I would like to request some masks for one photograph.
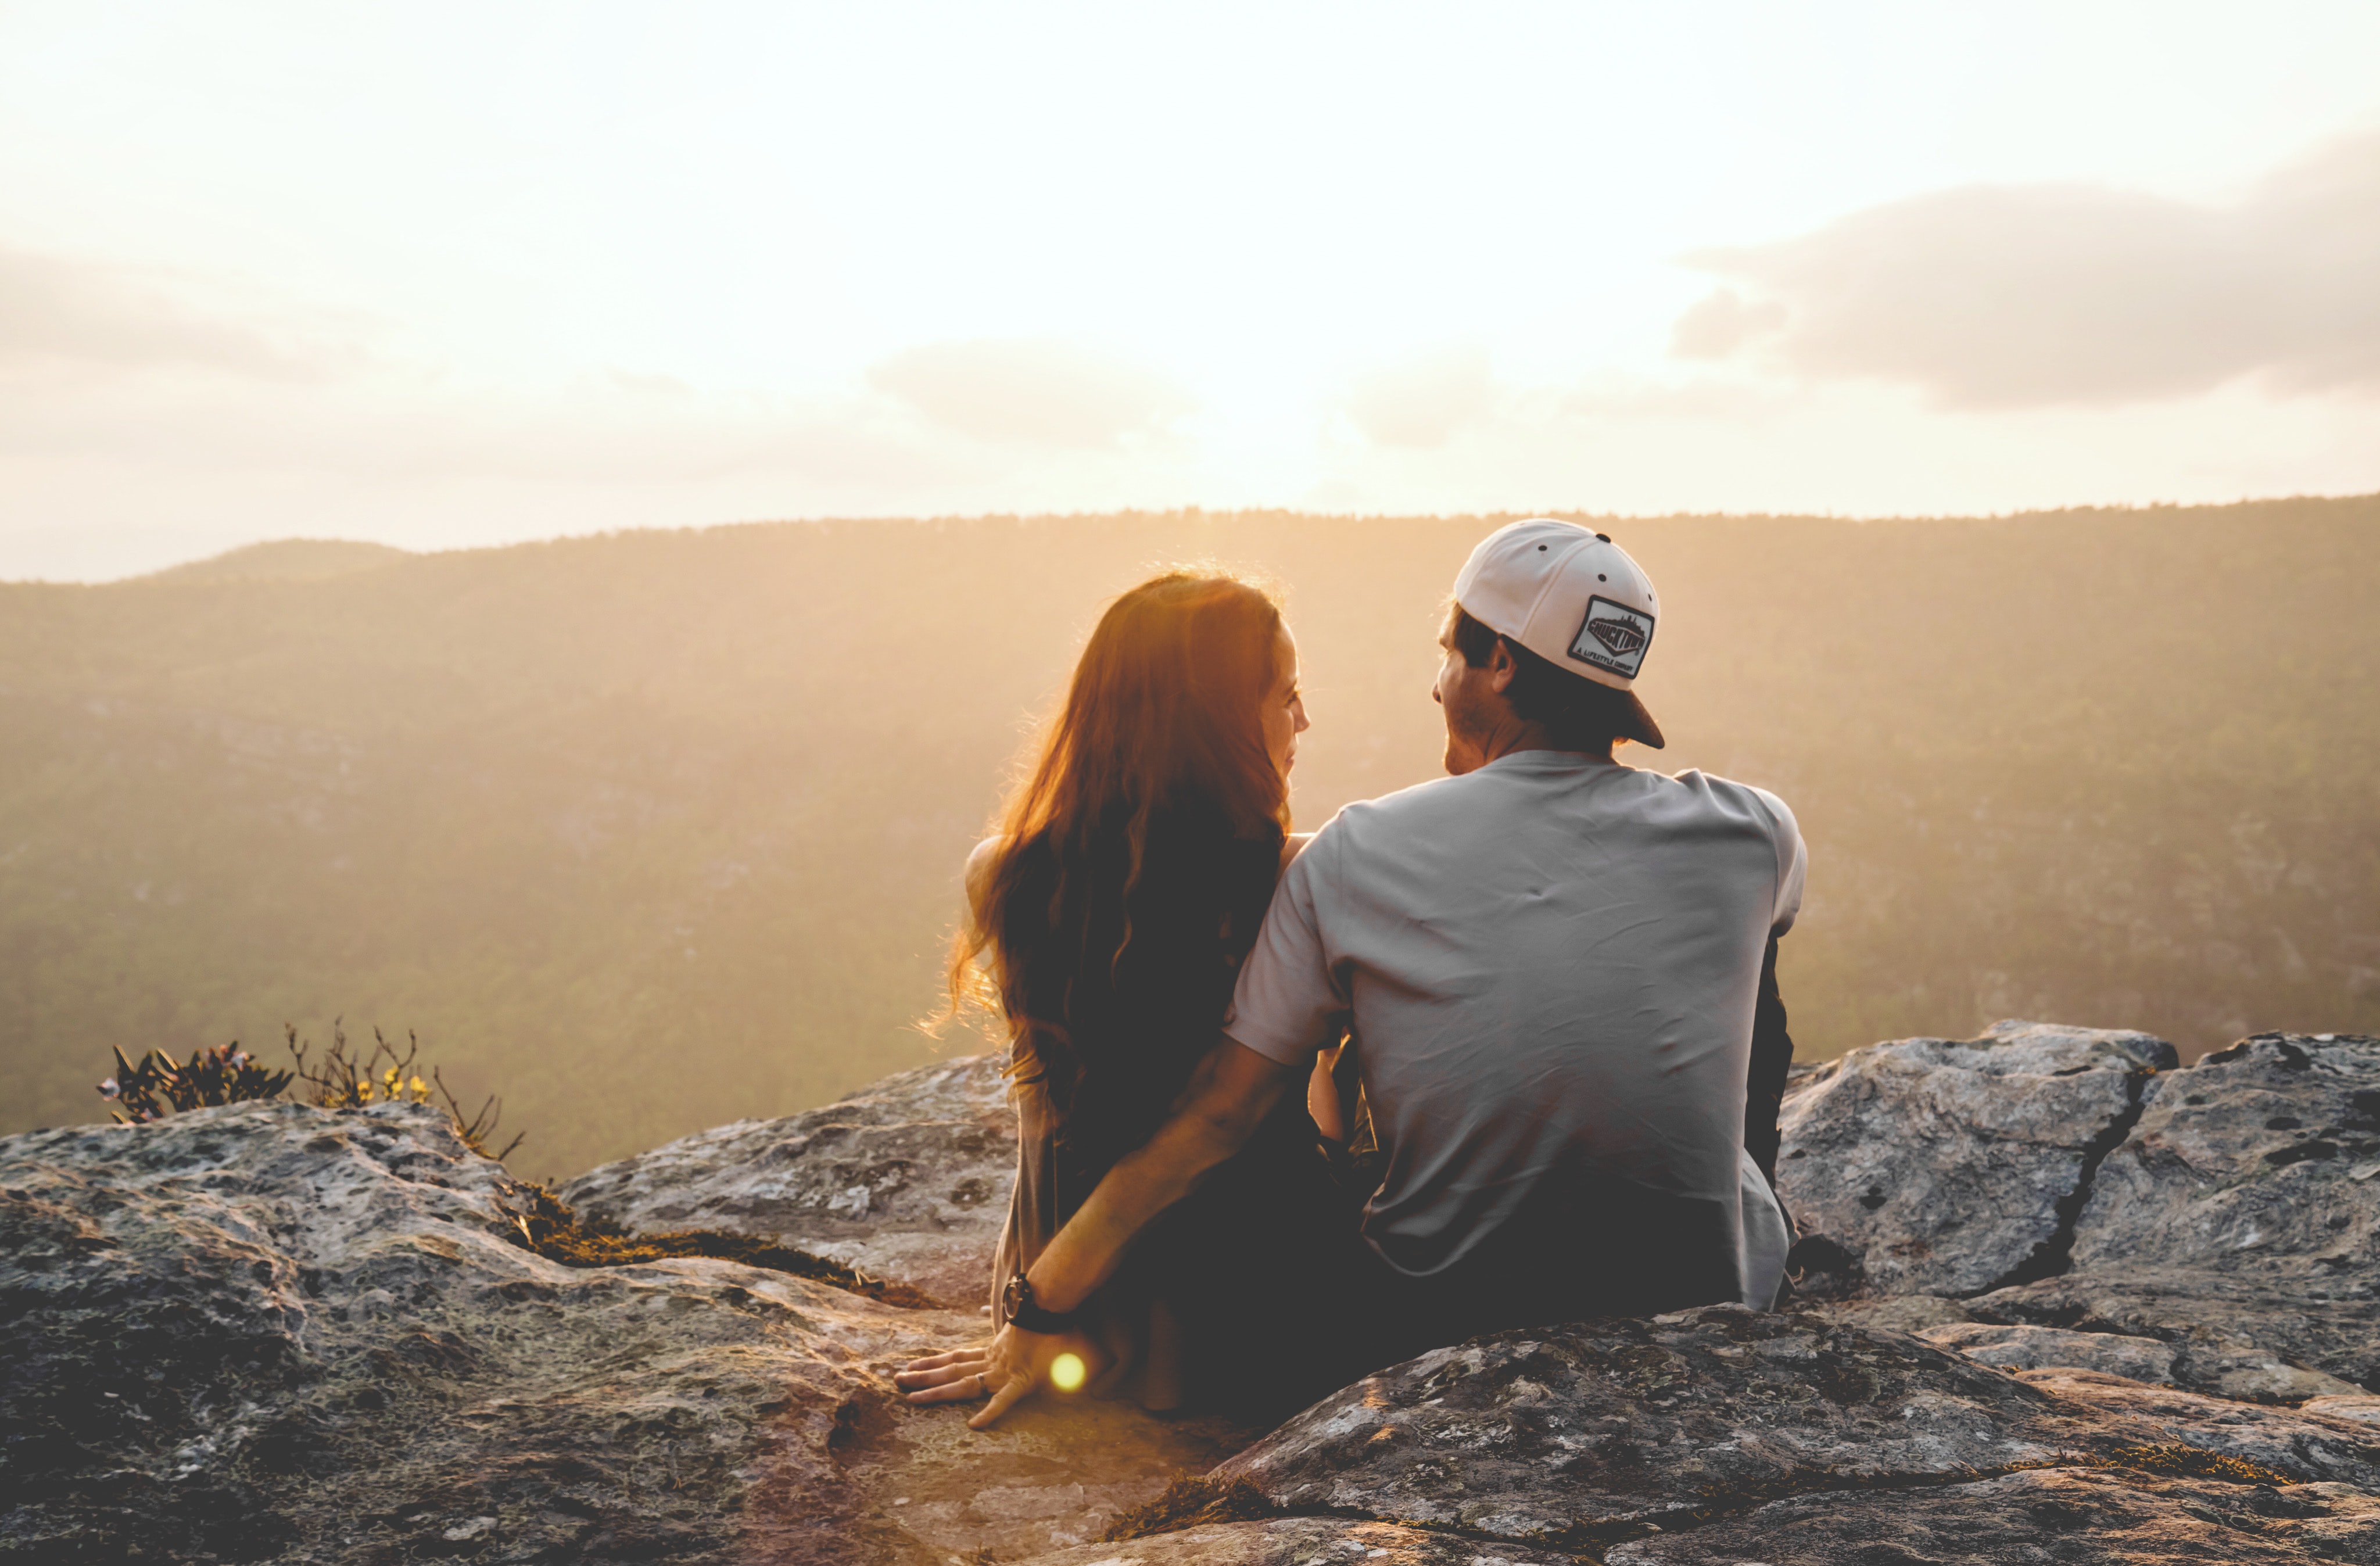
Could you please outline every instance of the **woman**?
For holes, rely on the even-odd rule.
[[[953,1004],[978,985],[991,991],[1009,1027],[1020,1163],[992,1283],[994,1328],[1005,1321],[1004,1282],[1033,1261],[1115,1161],[1148,1140],[1219,1035],[1239,963],[1253,943],[1280,872],[1302,843],[1289,835],[1288,777],[1306,719],[1297,684],[1297,651],[1272,597],[1233,576],[1172,571],[1143,582],[1111,604],[1086,646],[1062,708],[992,836],[969,857],[969,918],[951,958]],[[1099,1390],[1163,1410],[1192,1403],[1254,1414],[1296,1406],[1315,1375],[1335,1233],[1351,1231],[1305,1105],[1288,1099],[1245,1149],[1150,1231],[1129,1262],[1076,1315],[1107,1360]],[[899,1380],[921,1403],[981,1397],[980,1350],[917,1361]]]

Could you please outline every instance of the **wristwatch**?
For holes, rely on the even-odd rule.
[[[1003,1313],[1008,1322],[1026,1331],[1045,1335],[1054,1335],[1075,1329],[1073,1315],[1050,1311],[1036,1301],[1030,1282],[1024,1269],[1018,1269],[1006,1283],[1002,1297]]]

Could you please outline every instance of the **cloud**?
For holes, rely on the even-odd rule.
[[[1849,215],[1803,237],[1771,245],[1697,252],[1685,263],[1744,286],[1718,288],[1675,322],[1671,348],[1680,358],[1719,359],[1741,356],[1811,380],[1869,378],[1917,387],[1941,407],[1976,408],[2118,404],[2189,396],[2252,374],[2278,391],[2380,391],[2380,134],[2340,140],[2263,180],[2231,205],[2205,206],[2089,186],[1968,187],[1898,200]]]
[[[120,370],[168,366],[195,368],[266,380],[305,380],[320,372],[323,351],[255,325],[212,317],[176,297],[171,289],[140,274],[13,249],[0,249],[0,367],[79,363]]]
[[[941,342],[907,349],[874,364],[867,376],[872,387],[908,405],[946,429],[990,442],[1075,448],[1112,446],[1129,435],[1152,433],[1196,405],[1182,387],[1144,366],[1062,339],[1017,338]]]
[[[1477,346],[1458,346],[1432,351],[1358,374],[1350,386],[1342,406],[1357,427],[1376,445],[1431,449],[1445,444],[1457,431],[1488,410],[1493,400],[1488,351]]]

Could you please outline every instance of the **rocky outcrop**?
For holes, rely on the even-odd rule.
[[[1997,1325],[1969,1321],[1926,1328],[1916,1334],[1937,1346],[1961,1353],[1978,1362],[2010,1370],[2053,1367],[2089,1369],[2150,1384],[2171,1385],[2175,1348],[2160,1340],[2117,1333],[2081,1332],[2051,1328]]]
[[[2371,1297],[2370,1262],[2380,1241],[2380,1039],[2262,1034],[2158,1079],[2139,1123],[2101,1166],[2076,1226],[2071,1262],[2079,1273],[2140,1267],[2286,1282],[2310,1298]]]
[[[1014,1161],[1002,1082],[988,1058],[910,1072],[808,1115],[728,1126],[589,1173],[565,1193],[585,1211],[637,1233],[728,1228],[916,1286],[959,1307],[905,1309],[789,1273],[710,1258],[569,1268],[527,1248],[526,1191],[427,1108],[251,1105],[0,1141],[1,1560],[1046,1562],[1050,1566],[1765,1561],[2098,1559],[2380,1561],[2380,1315],[2369,1258],[2380,1196],[2380,1045],[2364,1038],[2263,1035],[2185,1070],[2145,1036],[2004,1023],[1977,1041],[1900,1040],[1800,1075],[1788,1103],[1784,1194],[1803,1226],[1801,1300],[1779,1315],[1725,1307],[1493,1335],[1387,1368],[1266,1433],[1054,1397],[978,1436],[956,1410],[908,1408],[889,1382],[902,1359],[969,1341]],[[1140,1511],[1179,1473],[1207,1471],[1245,1508]],[[1152,1536],[1099,1542],[1117,1519]]]
[[[2126,1471],[2060,1468],[2022,1473],[1914,1492],[1831,1492],[1781,1499],[1691,1532],[1623,1543],[1603,1557],[1609,1566],[1912,1566],[1933,1562],[2206,1562],[2213,1566],[2289,1566],[2380,1560],[2380,1500],[2344,1486],[2253,1487],[2160,1480]]]
[[[2380,1432],[2362,1423],[2312,1411],[2263,1406],[2145,1384],[2101,1372],[2057,1367],[2017,1372],[2020,1381],[2068,1402],[2082,1403],[2157,1426],[2164,1441],[2254,1464],[2301,1481],[2343,1482],[2380,1493]]]
[[[1470,1536],[1378,1522],[1316,1517],[1287,1517],[1274,1520],[1206,1525],[1130,1541],[1087,1545],[1034,1558],[1032,1566],[1574,1566],[1580,1558],[1568,1551],[1500,1542],[1490,1546]]]
[[[2373,1260],[2380,1237],[2380,1040],[2354,1037],[2260,1035],[2155,1080],[2138,1124],[2103,1163],[2075,1227],[2071,1272],[1967,1302],[1982,1319],[2120,1331],[2160,1338],[2177,1345],[2176,1379],[2228,1397],[2289,1402],[2380,1388],[2380,1292]]]
[[[2060,1270],[2096,1167],[2132,1128],[2152,1075],[2180,1063],[2172,1045],[2143,1034],[2005,1021],[1974,1040],[1906,1039],[1853,1051],[1798,1082],[1780,1113],[1779,1192],[1804,1236],[1794,1256],[1803,1293],[1821,1296],[1860,1293],[1965,1295]]]
[[[563,1187],[559,1195],[582,1213],[634,1234],[700,1227],[756,1235],[844,1263],[870,1276],[911,1285],[956,1308],[975,1310],[988,1299],[993,1255],[1014,1176],[1015,1137],[1000,1058],[987,1053],[891,1076],[835,1104],[783,1119],[736,1122],[589,1171]]]
[[[1803,1232],[1795,1256],[1805,1297],[1835,1301],[1841,1319],[1916,1326],[1928,1317],[2155,1341],[2172,1350],[2165,1378],[2221,1396],[2283,1403],[2380,1386],[2380,1310],[2371,1257],[2380,1207],[2380,1041],[2350,1036],[2259,1035],[2181,1070],[2145,1037],[2005,1022],[1968,1045],[1913,1039],[1857,1051],[1803,1078],[1787,1102],[1780,1186]],[[1991,1337],[1991,1359],[2040,1366],[2051,1339]],[[2083,1366],[2116,1370],[2122,1345],[2067,1342]]]
[[[1280,1507],[1418,1523],[1492,1537],[1585,1546],[1706,1522],[1712,1515],[1803,1491],[1920,1487],[2176,1445],[2231,1457],[2240,1435],[2203,1412],[2209,1401],[2174,1392],[2155,1408],[2182,1414],[2153,1418],[2110,1399],[2065,1397],[1901,1334],[1865,1332],[1806,1315],[1765,1315],[1720,1305],[1643,1321],[1597,1322],[1482,1339],[1396,1366],[1315,1405],[1217,1471],[1253,1481]],[[2263,1464],[2297,1482],[2372,1483],[2376,1448],[2348,1421],[2311,1421],[2323,1439],[2255,1442]]]
[[[906,1358],[959,1345],[982,1330],[976,1315],[899,1309],[789,1274],[711,1259],[573,1269],[523,1249],[505,1171],[461,1145],[443,1113],[410,1105],[337,1112],[275,1103],[202,1111],[152,1124],[41,1132],[0,1141],[0,1480],[11,1505],[0,1527],[0,1560],[63,1560],[936,1562],[987,1547],[1010,1559],[1096,1537],[1108,1516],[1226,1454],[1246,1432],[1103,1404],[1042,1409],[987,1438],[897,1401],[889,1373]]]

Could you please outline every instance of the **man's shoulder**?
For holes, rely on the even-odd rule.
[[[1793,813],[1779,795],[1767,788],[1691,769],[1673,774],[1647,774],[1677,787],[1708,798],[1723,806],[1738,808],[1752,808],[1785,821],[1791,821]]]
[[[1743,822],[1784,840],[1799,839],[1799,826],[1793,812],[1779,795],[1770,789],[1689,768],[1674,774],[1643,773],[1675,807]]]

